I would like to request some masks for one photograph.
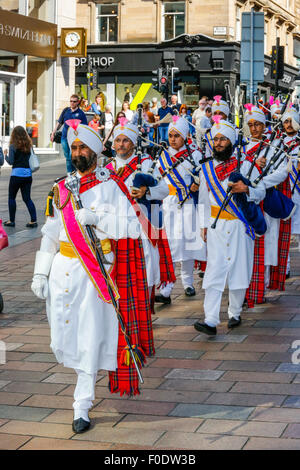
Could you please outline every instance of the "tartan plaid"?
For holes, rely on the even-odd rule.
[[[255,304],[259,304],[263,303],[264,293],[264,258],[265,244],[264,235],[255,240],[254,251],[254,256],[253,269],[251,281],[249,286],[246,292],[246,297],[248,308],[253,308]]]
[[[264,263],[265,243],[265,239],[264,234],[263,236],[256,238],[254,248],[254,255],[252,276],[250,284],[246,292],[246,297],[248,308],[254,308],[254,304],[259,304],[263,303],[264,293],[265,289],[264,284]],[[259,143],[252,148],[249,152],[247,152],[246,160],[252,163],[256,150],[258,149]],[[256,164],[255,164],[255,166],[261,175],[263,169]],[[263,212],[263,200],[260,204],[261,209]]]
[[[155,352],[154,346],[150,304],[146,270],[143,247],[141,239],[122,239],[115,242],[116,264],[116,281],[120,295],[119,304],[119,309],[125,323],[127,333],[130,338],[132,346],[135,345],[144,352],[145,356],[154,356]],[[119,335],[117,356],[118,362],[118,369],[114,372],[109,372],[109,388],[111,393],[120,393],[120,395],[126,394],[130,396],[135,395],[140,393],[139,388],[138,376],[134,366],[131,362],[129,366],[123,365],[120,360],[121,355],[127,344],[123,334],[119,325]]]
[[[275,290],[277,289],[281,291],[285,291],[286,270],[287,266],[290,243],[291,235],[291,218],[287,221],[280,220],[279,238],[278,241],[278,262],[277,266],[271,266],[270,275],[270,280],[269,289]],[[289,176],[285,181],[278,185],[277,189],[290,198],[291,198],[291,189],[289,180]]]
[[[173,164],[180,158],[183,156],[185,157],[185,158],[189,156],[187,149],[185,149],[177,153],[173,156],[171,154],[169,155],[171,160]],[[163,168],[160,165],[159,170],[162,175],[164,172]],[[168,171],[168,168],[167,169]]]
[[[258,149],[260,145],[260,142],[259,142],[254,146],[248,151],[247,150],[246,159],[247,160],[252,164],[253,158]],[[269,142],[269,141],[267,138],[262,145],[261,151],[262,150],[266,147]]]
[[[99,179],[98,181],[94,172],[92,173],[82,177],[80,180],[80,188],[79,192],[80,194],[95,186],[100,183]]]
[[[160,282],[175,282],[176,279],[173,266],[173,262],[168,241],[166,233],[164,229],[159,229],[159,237],[157,241],[158,251],[159,249],[160,265]],[[134,198],[131,197],[127,187],[125,186],[124,182],[130,174],[135,171],[137,162],[137,158],[134,158],[128,165],[128,170],[125,169],[122,175],[111,175],[111,178],[120,183],[119,186],[123,191],[132,205],[137,204]],[[151,233],[151,224],[149,220],[148,232],[149,238]],[[129,173],[130,169],[131,173]]]
[[[236,157],[232,156],[228,161],[223,162],[219,164],[215,167],[215,171],[219,180],[220,181],[224,181],[230,174],[236,170],[238,162]]]
[[[167,283],[176,282],[176,278],[173,265],[173,262],[169,245],[167,235],[164,228],[159,230],[158,246],[160,261],[160,282],[162,283],[166,282]]]
[[[135,171],[136,171],[138,162],[138,158],[136,155],[130,162],[125,165],[124,169],[120,175],[119,176],[121,180],[121,181],[125,182],[130,175]],[[141,160],[141,163],[145,162],[144,161],[149,159],[151,157],[146,157]]]

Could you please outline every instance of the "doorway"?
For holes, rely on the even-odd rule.
[[[13,80],[9,78],[3,79],[1,77],[0,82],[0,145],[5,145],[5,147],[8,145],[10,134],[14,126],[14,106],[15,84]]]

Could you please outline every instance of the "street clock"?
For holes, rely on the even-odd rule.
[[[86,57],[87,51],[87,47],[86,28],[61,28],[61,57]]]

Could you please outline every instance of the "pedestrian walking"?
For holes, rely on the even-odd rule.
[[[8,202],[9,212],[9,220],[4,222],[4,226],[15,227],[16,205],[16,197],[19,190],[21,190],[22,198],[29,212],[31,220],[26,225],[26,227],[31,228],[37,227],[36,207],[31,199],[32,173],[30,168],[29,161],[31,154],[32,146],[32,142],[26,130],[21,126],[16,126],[13,130],[10,139],[9,151],[4,153],[6,154],[5,159],[12,167],[12,172],[10,177],[9,186]]]
[[[75,170],[71,160],[71,154],[67,139],[67,132],[69,127],[65,122],[71,119],[79,119],[82,124],[88,124],[87,119],[85,114],[79,107],[81,101],[79,95],[73,94],[70,98],[70,107],[64,108],[50,137],[51,142],[54,142],[55,133],[63,126],[61,138],[61,143],[66,161],[67,172],[70,173]]]

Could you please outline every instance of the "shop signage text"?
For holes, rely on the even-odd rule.
[[[109,67],[115,62],[115,58],[113,57],[109,57],[101,56],[103,57],[97,56],[99,57],[89,57],[89,62],[92,67],[101,67],[105,68]],[[87,57],[83,57],[85,58],[75,58],[75,66],[78,67],[83,67],[86,63],[87,65]]]
[[[57,25],[26,16],[17,14],[6,10],[1,10],[0,31],[0,37],[1,49],[8,51],[50,59],[56,59],[57,51]]]

